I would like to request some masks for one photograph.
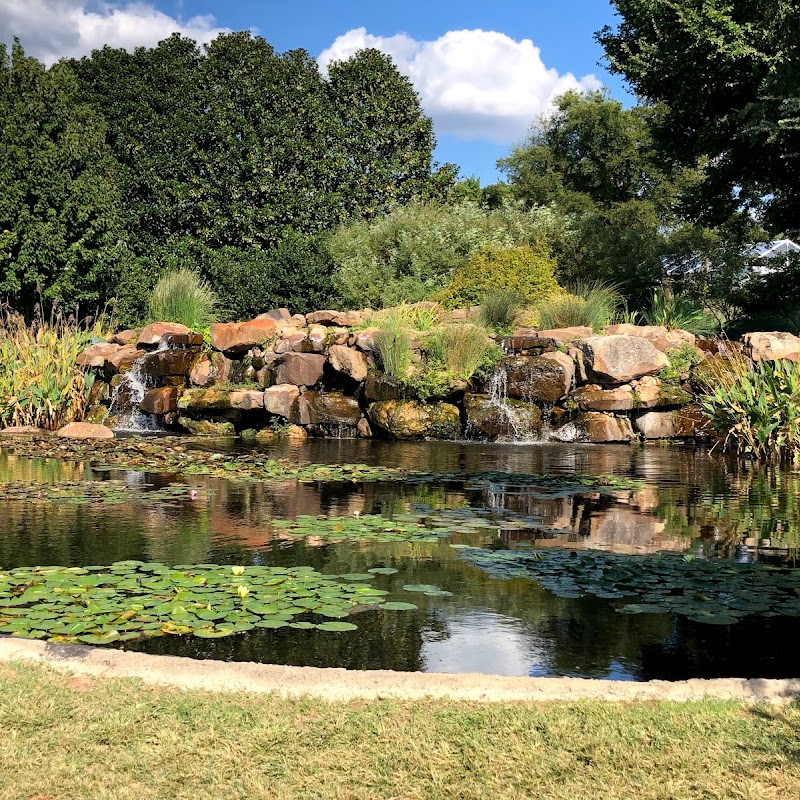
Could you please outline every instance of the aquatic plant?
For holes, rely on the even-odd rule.
[[[0,311],[0,427],[27,425],[51,429],[56,429],[70,422],[82,419],[88,405],[88,394],[93,382],[93,376],[75,367],[75,360],[90,342],[101,333],[102,320],[91,326],[84,326],[56,311],[48,318],[38,315],[29,323],[21,315],[3,307]]]
[[[188,269],[179,269],[162,276],[156,284],[148,301],[149,316],[152,321],[159,321],[180,323],[195,331],[204,332],[215,319],[215,308],[219,302],[212,288],[194,272]]]
[[[555,295],[542,301],[535,306],[535,311],[538,317],[540,328],[545,329],[586,326],[598,332],[611,323],[619,307],[622,303],[622,298],[616,286],[600,281],[586,283],[579,283],[569,289],[569,294]]]
[[[784,360],[759,362],[753,366],[740,352],[733,352],[723,359],[709,359],[707,374],[704,379],[705,393],[698,399],[702,410],[722,440],[724,448],[755,459],[779,459],[800,460],[800,364]]]
[[[399,380],[405,379],[412,362],[413,351],[411,345],[411,334],[408,328],[401,320],[395,317],[388,317],[381,325],[379,330],[374,337],[375,349],[378,365],[387,376]]]
[[[163,564],[124,560],[108,566],[19,568],[0,573],[0,633],[52,641],[101,644],[167,635],[191,635],[201,638],[220,638],[256,628],[273,629],[287,627],[341,632],[355,630],[357,625],[342,620],[358,607],[372,606],[395,610],[415,610],[413,603],[385,603],[388,591],[371,587],[369,582],[385,571],[324,576],[310,567],[219,566],[211,564],[167,566]]]
[[[692,621],[709,624],[732,624],[748,614],[764,614],[800,617],[800,570],[778,568],[757,563],[745,564],[730,560],[701,559],[688,555],[661,553],[650,556],[629,556],[597,551],[577,551],[554,548],[543,551],[488,550],[451,544],[460,551],[460,557],[491,575],[500,578],[530,578],[562,599],[575,599],[588,595],[619,603],[616,611],[629,614],[672,613],[688,617]]]

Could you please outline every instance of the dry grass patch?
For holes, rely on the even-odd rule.
[[[0,672],[0,792],[2,800],[102,798],[106,800],[147,800],[158,798],[319,798],[433,800],[534,797],[540,800],[749,800],[800,797],[800,709],[748,707],[734,702],[670,703],[478,704],[441,701],[327,703],[313,699],[287,700],[261,695],[183,692],[147,687],[135,681],[101,680],[77,688],[72,677],[41,667],[18,665]]]

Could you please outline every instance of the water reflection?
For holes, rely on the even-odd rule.
[[[699,448],[557,445],[528,446],[436,443],[386,443],[349,440],[275,446],[268,455],[323,463],[356,462],[439,471],[613,474],[643,479],[643,489],[606,493],[488,485],[473,489],[451,483],[414,486],[398,483],[239,483],[201,477],[118,471],[94,473],[84,464],[19,458],[0,452],[0,482],[45,483],[88,480],[120,481],[138,490],[140,501],[111,505],[74,505],[0,498],[0,568],[41,564],[88,565],[132,558],[170,563],[259,563],[277,566],[307,564],[329,574],[360,572],[374,566],[392,566],[400,571],[380,584],[405,600],[404,583],[433,583],[455,593],[449,600],[420,599],[418,613],[363,612],[356,635],[294,630],[259,631],[216,641],[169,637],[136,645],[137,649],[203,657],[323,666],[536,675],[575,675],[629,679],[730,675],[763,677],[795,674],[795,663],[784,643],[798,637],[800,622],[787,618],[748,618],[729,628],[702,625],[667,615],[621,616],[607,601],[559,599],[529,580],[496,580],[459,560],[447,540],[431,543],[326,542],[317,536],[300,541],[273,530],[271,520],[313,515],[396,514],[468,507],[492,510],[495,528],[456,533],[452,541],[487,547],[566,547],[604,549],[633,554],[669,549],[753,558],[765,552],[791,558],[800,529],[800,473],[735,464]],[[187,488],[172,502],[147,502],[147,491],[176,483]],[[219,443],[199,441],[196,446],[216,448]]]

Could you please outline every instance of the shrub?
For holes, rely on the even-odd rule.
[[[723,441],[724,448],[758,459],[781,459],[800,460],[800,364],[788,361],[763,361],[753,366],[741,353],[733,352],[724,360],[709,361],[709,370],[714,374],[712,379],[706,379],[707,391],[700,399],[700,404],[706,416]]]
[[[534,303],[557,294],[561,291],[554,276],[556,264],[545,245],[538,244],[504,248],[492,245],[484,248],[455,272],[451,281],[435,298],[448,308],[468,307],[478,305],[491,291],[504,290],[514,292],[523,303]]]
[[[56,312],[47,320],[38,315],[30,325],[18,314],[5,309],[0,312],[0,426],[31,425],[53,430],[73,421],[82,419],[86,409],[93,376],[76,368],[75,359],[100,331],[100,322],[90,329],[84,328]]]
[[[465,265],[472,256],[487,246],[506,248],[540,241],[552,223],[551,216],[546,210],[523,211],[513,206],[504,206],[487,212],[471,202],[454,205],[413,202],[371,222],[359,221],[338,228],[327,243],[327,249],[335,265],[333,284],[344,306],[381,308],[431,298],[448,283],[456,270]],[[487,287],[480,287],[473,302],[478,302]]]
[[[683,329],[697,335],[709,335],[715,333],[719,328],[719,324],[714,316],[681,295],[669,294],[662,289],[656,289],[653,294],[651,308],[643,314],[644,324],[662,326],[671,330],[676,329]]]
[[[479,317],[480,323],[487,328],[503,332],[512,328],[515,322],[519,317],[524,308],[524,304],[517,293],[510,289],[496,289],[487,292],[482,299]]]
[[[537,304],[536,311],[541,329],[549,329],[565,327],[587,326],[598,332],[610,324],[623,300],[614,285],[601,282],[593,282],[585,284],[577,284],[572,290],[570,294],[556,295]]]
[[[180,323],[195,331],[205,331],[215,319],[214,311],[218,298],[208,285],[193,271],[185,269],[165,274],[154,287],[148,304],[150,320]]]
[[[425,349],[432,361],[440,363],[449,374],[460,380],[469,380],[485,362],[487,355],[494,346],[484,328],[468,324],[443,325],[433,331],[428,337],[425,343]]]
[[[675,385],[679,384],[682,375],[690,373],[702,360],[702,356],[695,346],[685,343],[675,347],[667,349],[666,354],[670,361],[670,366],[658,372],[658,377],[665,383]]]

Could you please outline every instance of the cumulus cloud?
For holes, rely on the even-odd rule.
[[[151,46],[177,31],[204,44],[227,29],[216,27],[213,16],[197,16],[181,22],[144,2],[107,2],[103,0],[1,0],[0,5],[0,36],[4,41],[16,36],[20,38],[27,54],[35,56],[48,65],[63,57],[76,57],[88,54],[94,49],[107,45],[129,49],[142,45]]]
[[[362,48],[375,48],[392,56],[399,69],[410,78],[420,95],[425,110],[434,120],[437,132],[467,139],[489,139],[501,144],[512,144],[525,134],[535,116],[548,110],[554,97],[570,89],[585,91],[602,85],[593,74],[577,78],[571,73],[561,74],[543,63],[540,50],[529,38],[517,41],[502,33],[482,30],[450,31],[434,41],[419,41],[403,34],[387,37],[370,35],[363,26],[339,36],[318,58],[323,70],[333,61],[346,59]]]

